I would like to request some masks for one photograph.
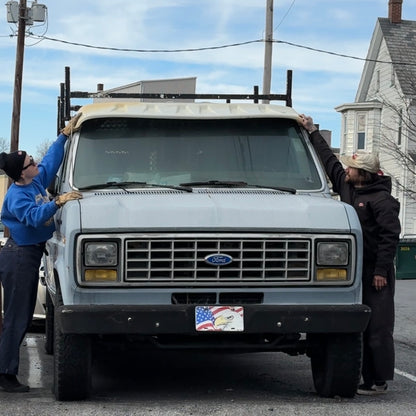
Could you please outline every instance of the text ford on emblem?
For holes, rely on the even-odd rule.
[[[214,266],[221,266],[229,264],[233,261],[233,259],[230,255],[219,253],[215,253],[213,254],[207,255],[204,259],[207,264]]]

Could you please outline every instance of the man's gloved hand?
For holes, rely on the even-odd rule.
[[[62,207],[66,202],[73,200],[82,199],[82,197],[83,197],[81,193],[76,191],[72,191],[72,192],[65,193],[56,197],[55,200],[55,202],[58,207]]]
[[[79,113],[74,116],[74,117],[70,119],[68,123],[61,131],[61,133],[66,134],[64,135],[69,136],[74,132],[75,132],[79,130],[80,126],[76,127],[76,125],[78,121],[82,114],[83,113]]]
[[[312,117],[304,115],[305,114],[300,114],[299,117],[299,124],[301,124],[308,132],[310,134],[315,131],[318,130],[313,121]]]

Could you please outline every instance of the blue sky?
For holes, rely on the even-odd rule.
[[[95,91],[99,82],[107,89],[143,80],[197,76],[197,93],[251,93],[255,84],[262,90],[264,55],[264,43],[194,52],[166,53],[145,53],[116,51],[98,48],[161,50],[213,47],[255,40],[264,38],[266,0],[61,0],[57,1],[37,0],[47,6],[47,23],[30,26],[31,35],[26,38],[25,46],[19,148],[36,155],[38,144],[56,138],[56,102],[66,65],[71,68],[72,90]],[[274,39],[334,53],[365,58],[377,18],[388,16],[388,0],[274,0]],[[286,70],[293,69],[293,106],[298,112],[312,115],[321,128],[332,130],[333,146],[339,146],[341,118],[333,107],[354,101],[364,61],[311,50],[282,43],[274,43],[271,93],[284,93],[286,83]],[[16,25],[7,23],[5,5],[0,15],[0,138],[10,140],[16,52]],[[406,20],[416,20],[416,0],[404,0],[402,17]],[[59,41],[87,44],[94,47],[77,46]],[[61,40],[52,41],[43,37]]]

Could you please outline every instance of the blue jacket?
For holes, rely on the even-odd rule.
[[[4,225],[9,228],[11,238],[20,246],[31,245],[44,242],[52,237],[55,227],[53,217],[58,208],[55,202],[49,200],[46,191],[47,186],[51,183],[58,170],[63,159],[65,142],[67,138],[64,134],[60,134],[57,139],[50,147],[42,160],[38,165],[39,173],[29,185],[20,185],[12,184],[7,191],[3,204],[1,215],[1,219]]]

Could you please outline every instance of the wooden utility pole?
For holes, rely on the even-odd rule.
[[[273,0],[267,0],[266,11],[266,19],[265,42],[264,70],[263,79],[263,94],[270,94],[271,84],[272,55],[273,39]],[[267,104],[270,102],[267,100],[262,100],[263,103]]]
[[[24,47],[27,12],[27,0],[20,0],[19,5],[18,34],[17,41],[14,88],[13,107],[11,126],[10,153],[19,149],[20,109],[21,111],[21,95],[22,87],[23,69]],[[2,304],[1,295],[2,289],[0,284],[0,334],[2,329]],[[5,237],[9,237],[9,230],[5,226],[4,235]],[[12,181],[9,178],[9,187]]]
[[[19,12],[18,31],[16,55],[15,74],[14,87],[13,108],[11,124],[11,132],[10,151],[12,152],[18,150],[19,146],[20,115],[21,107],[22,77],[23,79],[23,65],[24,51],[25,33],[27,13],[27,4],[26,0],[20,0],[19,5]]]

